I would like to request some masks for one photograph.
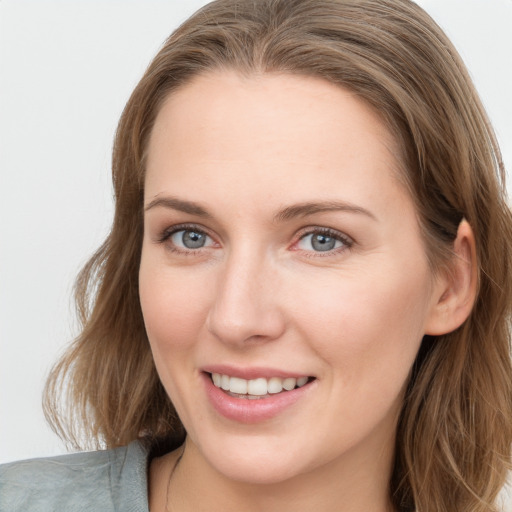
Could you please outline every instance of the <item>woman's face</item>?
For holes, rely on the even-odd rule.
[[[430,273],[412,199],[398,180],[399,166],[395,141],[379,117],[352,93],[321,80],[287,75],[264,75],[247,78],[225,71],[200,76],[170,96],[158,114],[149,144],[145,188],[145,229],[140,270],[140,300],[157,371],[186,429],[191,450],[221,474],[240,481],[276,482],[320,468],[349,468],[350,472],[389,471],[393,452],[395,428],[409,372],[439,297],[439,286]]]

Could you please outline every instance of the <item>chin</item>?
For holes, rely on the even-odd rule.
[[[288,453],[281,444],[280,448],[274,449],[267,447],[259,449],[257,441],[252,448],[242,449],[239,444],[234,443],[234,449],[230,450],[220,446],[204,453],[210,465],[217,471],[228,479],[249,484],[274,484],[282,482],[301,474],[303,458],[297,455],[301,452]]]
[[[247,460],[236,461],[232,464],[228,464],[224,461],[217,463],[217,470],[230,480],[248,484],[265,485],[276,484],[281,483],[294,477],[299,474],[298,468],[294,465],[289,466],[277,463],[274,460],[272,463],[260,464],[257,463],[250,465]]]

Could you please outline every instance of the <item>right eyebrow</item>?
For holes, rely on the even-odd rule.
[[[151,209],[157,207],[162,207],[175,210],[205,218],[212,218],[211,214],[200,205],[194,202],[181,200],[174,197],[169,197],[158,197],[153,200],[147,205],[145,206],[144,211],[146,212]]]

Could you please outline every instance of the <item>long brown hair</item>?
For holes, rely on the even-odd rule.
[[[433,272],[450,261],[452,243],[463,217],[470,223],[476,238],[479,287],[476,303],[468,320],[456,331],[440,337],[425,337],[414,365],[397,430],[395,463],[389,489],[393,501],[399,510],[491,512],[511,461],[512,427],[512,375],[509,332],[512,297],[512,216],[506,203],[503,166],[495,136],[462,61],[444,33],[426,13],[410,0],[218,0],[204,7],[172,34],[147,70],[127,104],[120,121],[113,151],[113,177],[116,205],[113,226],[107,239],[81,272],[76,283],[76,299],[83,330],[50,375],[46,388],[45,411],[57,433],[78,447],[89,439],[112,448],[137,439],[154,439],[181,433],[183,428],[157,376],[144,327],[138,296],[138,272],[143,231],[142,208],[146,148],[156,115],[166,96],[198,74],[211,69],[233,69],[244,74],[280,72],[319,77],[354,91],[382,116],[402,148],[403,177],[414,199]]]

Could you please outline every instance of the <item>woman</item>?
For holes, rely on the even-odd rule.
[[[84,330],[51,375],[47,389],[47,413],[57,432],[77,444],[82,433],[112,450],[5,466],[0,474],[2,510],[90,509],[97,510],[350,510],[492,511],[510,463],[512,397],[509,338],[512,222],[501,182],[504,172],[492,130],[458,55],[433,21],[413,3],[403,0],[327,1],[263,0],[259,2],[220,0],[199,11],[170,37],[136,88],[121,118],[114,148],[113,173],[117,207],[111,234],[79,276],[77,294]],[[62,389],[67,389],[70,411],[59,411]]]

